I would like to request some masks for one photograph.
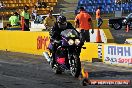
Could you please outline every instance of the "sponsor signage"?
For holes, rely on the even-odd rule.
[[[123,46],[119,45],[121,46],[117,45],[119,46],[115,45],[105,45],[104,48],[104,62],[112,64],[124,65],[128,65],[126,66],[131,65],[132,67],[132,46]]]
[[[130,85],[131,83],[131,81],[129,80],[90,80],[90,85]]]
[[[47,50],[48,45],[49,41],[50,40],[48,36],[38,36],[37,41],[37,50],[44,49],[42,50]]]

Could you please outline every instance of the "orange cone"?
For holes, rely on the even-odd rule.
[[[96,41],[97,43],[101,43],[102,42],[100,33],[100,29],[98,27],[97,32]]]
[[[127,32],[129,32],[129,26],[127,24],[126,31]]]

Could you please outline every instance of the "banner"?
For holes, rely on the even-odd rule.
[[[124,65],[128,66],[132,66],[132,46],[131,45],[127,46],[115,45],[104,45],[104,62],[106,63],[118,65],[123,65],[124,67]]]

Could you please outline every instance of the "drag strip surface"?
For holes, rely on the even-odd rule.
[[[71,76],[70,73],[71,72],[66,72],[61,75],[58,75],[54,74],[51,68],[44,58],[41,56],[26,54],[9,52],[5,51],[0,51],[0,88],[132,88],[131,86],[116,86],[118,87],[112,86],[86,86],[84,87],[80,85],[80,80]],[[107,65],[100,63],[90,63],[82,62],[82,64],[89,73],[90,78],[93,79],[132,79],[132,69],[117,67],[115,67]]]

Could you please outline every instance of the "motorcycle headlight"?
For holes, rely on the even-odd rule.
[[[75,44],[78,45],[80,44],[80,40],[79,39],[75,39]]]
[[[68,43],[69,45],[73,45],[74,43],[75,42],[71,39],[69,39]]]

